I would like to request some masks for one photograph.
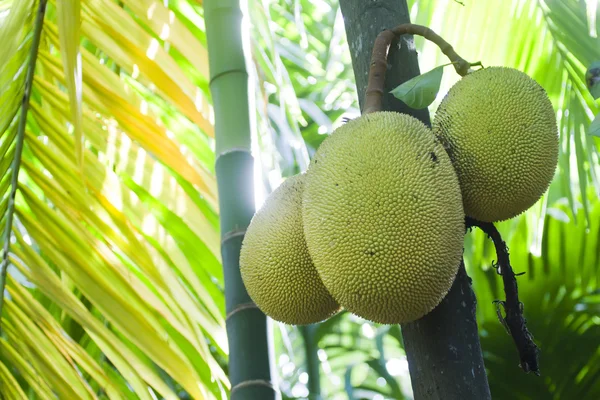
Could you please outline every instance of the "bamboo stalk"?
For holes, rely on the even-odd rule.
[[[216,171],[220,208],[221,248],[225,282],[226,312],[226,326],[230,350],[229,357],[229,374],[231,385],[231,400],[268,400],[277,398],[277,390],[274,384],[271,369],[272,343],[267,319],[250,298],[243,283],[239,269],[239,259],[241,246],[246,230],[255,211],[253,173],[254,161],[251,152],[251,130],[249,108],[248,81],[242,37],[248,33],[242,31],[242,12],[239,0],[204,0],[204,7],[210,70],[210,85],[215,115],[216,153]]]

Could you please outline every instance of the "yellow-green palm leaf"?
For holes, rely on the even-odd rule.
[[[207,53],[202,26],[189,23],[203,20],[200,6],[183,1],[166,6],[161,2],[142,0],[115,1],[109,0],[47,1],[38,47],[34,39],[39,0],[0,2],[0,36],[7,39],[0,48],[0,215],[8,252],[4,254],[6,274],[0,342],[0,385],[8,398],[121,399],[183,398],[220,399],[228,393],[229,384],[225,368],[228,350],[225,332],[223,278],[220,264],[217,191],[215,177]],[[26,83],[27,72],[33,68],[33,51],[38,56],[32,80]],[[21,107],[27,87],[32,94],[27,108]]]

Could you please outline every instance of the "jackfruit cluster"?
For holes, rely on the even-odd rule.
[[[467,75],[451,88],[439,107],[431,129],[409,115],[390,112],[377,112],[364,115],[339,127],[318,148],[306,172],[287,179],[268,199],[252,220],[243,242],[240,260],[242,278],[251,298],[264,313],[281,322],[301,325],[319,322],[345,309],[367,320],[385,324],[407,323],[422,318],[436,307],[450,290],[461,262],[466,215],[482,221],[493,222],[513,217],[531,207],[547,189],[556,168],[558,153],[558,136],[555,116],[547,95],[535,81],[517,70],[505,68],[487,68]]]
[[[438,304],[450,289],[460,263],[464,230],[464,214],[458,180],[448,156],[429,128],[412,116],[390,112],[379,112],[362,116],[343,125],[324,141],[315,154],[305,175],[290,178],[272,194],[252,220],[244,241],[240,260],[242,275],[250,296],[261,310],[276,320],[293,324],[318,322],[338,311],[337,304],[363,318],[380,323],[402,323],[422,317]],[[309,300],[322,305],[320,309],[308,309]]]

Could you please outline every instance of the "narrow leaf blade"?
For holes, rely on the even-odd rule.
[[[80,29],[81,22],[80,17],[81,8],[79,0],[65,0],[57,2],[57,10],[59,34],[63,64],[63,68],[70,100],[71,121],[73,124],[75,136],[75,151],[77,163],[83,171],[83,144],[82,121],[82,78],[81,55],[79,51]]]

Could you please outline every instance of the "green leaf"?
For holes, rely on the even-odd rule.
[[[415,77],[403,83],[390,92],[397,98],[405,103],[410,107],[416,109],[422,109],[428,107],[435,99],[439,90],[443,74],[443,69],[445,65],[441,65],[431,70],[424,74]]]
[[[344,377],[344,385],[347,396],[348,395],[349,399],[353,400],[354,399],[353,392],[353,388],[351,380],[352,376],[352,371],[354,367],[354,365],[350,365],[346,370]]]
[[[598,114],[594,119],[590,125],[588,129],[588,134],[594,136],[600,137],[600,114]]]

